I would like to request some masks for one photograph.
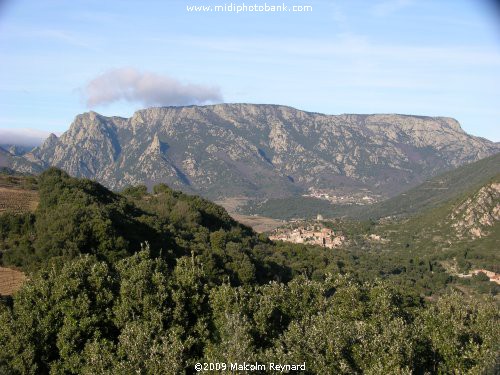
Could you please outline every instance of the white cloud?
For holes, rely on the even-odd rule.
[[[14,129],[0,128],[0,144],[12,144],[26,146],[38,146],[49,136],[50,132],[39,130],[26,128]]]
[[[175,106],[213,103],[222,101],[222,96],[219,88],[194,84],[184,83],[170,77],[150,72],[142,72],[132,68],[118,68],[106,72],[90,81],[83,90],[84,96],[88,107],[94,107],[100,105],[106,105],[121,100],[140,103],[146,106]]]

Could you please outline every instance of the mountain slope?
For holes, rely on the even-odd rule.
[[[470,190],[437,207],[428,210],[406,221],[400,221],[386,231],[387,237],[392,242],[409,243],[408,251],[420,255],[431,254],[447,262],[452,260],[471,263],[476,268],[486,268],[495,272],[499,271],[500,258],[498,252],[500,245],[500,173],[483,185]]]
[[[11,170],[22,173],[40,173],[43,169],[43,165],[37,161],[36,163],[33,163],[27,158],[13,154],[0,146],[0,169],[6,169]]]
[[[233,261],[229,273],[238,281],[240,273],[252,271],[252,279],[259,268],[257,260],[249,255],[251,248],[260,241],[250,229],[232,220],[224,209],[200,197],[187,195],[170,189],[165,185],[156,185],[154,194],[148,194],[141,188],[129,188],[121,194],[113,193],[101,185],[90,180],[73,178],[58,169],[50,168],[36,178],[38,207],[32,212],[15,212],[11,208],[0,212],[0,264],[19,267],[27,271],[37,269],[51,259],[69,260],[82,254],[90,254],[110,262],[123,258],[138,251],[145,246],[150,246],[154,254],[162,256],[172,264],[180,256],[201,255],[208,270],[220,260],[213,258],[212,249],[226,242],[232,243],[221,256]],[[23,181],[17,180],[13,182],[21,191]],[[269,277],[261,272],[258,277]],[[248,273],[242,279],[250,277]]]
[[[453,211],[449,216],[450,221],[452,221],[452,226],[455,230],[458,237],[463,238],[468,237],[479,238],[487,236],[491,234],[491,227],[494,227],[500,220],[500,174],[494,182],[482,187],[478,192],[458,206]]]
[[[377,218],[389,216],[402,216],[417,213],[426,209],[440,205],[450,199],[466,192],[483,184],[490,179],[500,173],[500,153],[492,156],[439,175],[428,180],[420,185],[409,190],[397,196],[376,204],[357,209],[349,215],[358,218]]]
[[[52,134],[42,146],[24,156],[42,166],[57,166],[75,176],[93,178],[113,189],[121,189],[128,185],[143,183],[149,186],[162,182],[187,192],[194,192],[213,198],[236,196],[263,197],[280,197],[294,195],[313,189],[327,189],[331,194],[346,195],[366,188],[366,195],[386,197],[394,195],[438,173],[488,156],[499,151],[499,146],[487,140],[466,134],[455,120],[449,118],[394,115],[346,115],[332,116],[306,112],[283,106],[240,104],[223,104],[211,106],[203,106],[152,108],[136,112],[131,118],[107,117],[91,112],[77,116],[70,129],[59,138]]]
[[[457,195],[443,204],[438,205],[406,220],[399,221],[405,226],[416,233],[421,232],[418,237],[425,238],[430,233],[438,234],[438,238],[428,240],[437,247],[448,247],[452,243],[457,247],[459,243],[476,242],[483,238],[489,237],[500,240],[498,226],[500,222],[500,173],[488,181],[465,192]],[[491,250],[496,251],[499,247],[492,247]]]
[[[251,215],[267,216],[278,219],[305,218],[312,218],[319,214],[328,217],[340,217],[344,216],[360,220],[373,219],[391,216],[405,216],[417,214],[423,211],[443,204],[447,201],[463,194],[472,189],[477,188],[500,173],[500,153],[457,168],[434,177],[415,187],[387,200],[370,205],[359,206],[355,205],[333,205],[325,200],[308,197],[292,197],[276,199],[268,199],[262,202],[252,202],[241,208],[242,212]]]

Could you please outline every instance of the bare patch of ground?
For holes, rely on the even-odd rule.
[[[23,272],[7,268],[0,267],[0,295],[11,295],[17,291],[21,287],[26,278]]]
[[[28,190],[12,188],[0,187],[0,213],[4,212],[9,211],[17,213],[31,212],[35,210],[38,204],[38,193],[33,190]]]
[[[252,227],[257,233],[268,232],[273,230],[278,227],[283,225],[285,223],[282,221],[266,217],[259,216],[255,216],[243,215],[229,212],[230,215],[237,221],[245,225]]]
[[[247,204],[249,200],[247,197],[242,196],[239,196],[235,197],[227,197],[221,200],[220,200],[213,202],[223,207],[229,212],[237,212],[239,207]]]
[[[261,216],[255,215],[244,215],[237,212],[238,208],[246,204],[250,200],[246,197],[231,197],[215,202],[215,203],[225,208],[231,217],[237,221],[252,228],[258,233],[267,232],[271,231],[280,226],[284,223],[283,221]]]

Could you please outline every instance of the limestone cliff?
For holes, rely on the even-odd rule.
[[[151,185],[162,181],[176,188],[214,198],[239,195],[267,197],[284,196],[304,192],[311,188],[352,190],[367,189],[374,194],[391,196],[445,170],[483,158],[500,151],[498,144],[465,133],[455,119],[388,114],[366,115],[340,115],[336,116],[305,112],[283,105],[221,104],[221,105],[153,108],[138,111],[131,118],[107,117],[91,112],[77,116],[69,130],[59,137],[52,136],[40,147],[25,155],[25,159],[42,167],[55,166],[64,169],[73,175],[95,179],[114,189],[141,183]]]

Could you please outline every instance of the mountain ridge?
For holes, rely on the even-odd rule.
[[[28,154],[20,155],[13,154],[9,151],[2,147],[0,147],[0,168],[4,169],[8,169],[16,172],[23,173],[39,173],[43,170],[43,166],[33,162],[29,160],[29,157],[24,156]]]
[[[388,114],[363,114],[327,115],[299,110],[283,105],[219,104],[210,106],[156,107],[136,111],[130,118],[104,116],[92,111],[77,116],[68,130],[59,137],[51,135],[41,146],[22,156],[42,169],[52,166],[64,169],[73,176],[92,178],[117,191],[129,185],[145,184],[150,187],[159,182],[164,182],[175,188],[213,198],[233,196],[276,197],[296,195],[312,189],[328,189],[340,195],[366,188],[372,196],[390,197],[440,172],[483,158],[499,151],[500,146],[490,141],[466,134],[458,122],[453,118]]]

